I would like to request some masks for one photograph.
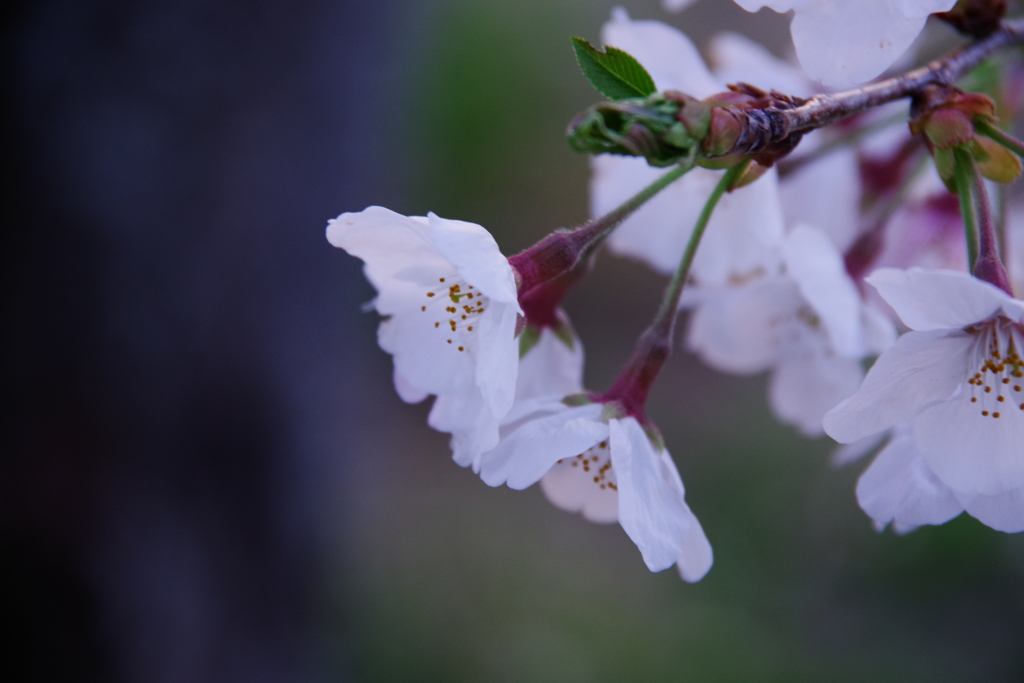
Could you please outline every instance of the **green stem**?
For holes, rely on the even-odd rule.
[[[967,151],[954,146],[953,152],[955,161],[954,166],[954,180],[963,219],[968,259],[968,271],[973,273],[978,259],[978,233],[975,214],[975,209],[971,194],[972,174],[973,164]]]
[[[985,121],[977,121],[974,123],[976,132],[983,134],[1018,155],[1024,157],[1024,142],[1015,138],[989,123]]]
[[[608,392],[591,398],[602,402],[617,401],[627,415],[635,416],[643,424],[647,424],[644,407],[649,390],[671,352],[674,323],[677,316],[680,297],[691,267],[695,254],[713,211],[722,195],[732,187],[749,165],[749,160],[740,163],[725,172],[707,200],[694,228],[678,268],[666,290],[659,309],[652,323],[639,338],[630,359]]]
[[[730,189],[746,170],[750,163],[749,160],[728,169],[723,175],[707,200],[698,218],[690,237],[679,265],[663,296],[662,302],[653,324],[653,328],[665,327],[667,333],[670,334],[678,309],[680,298],[691,268],[696,252],[712,214],[723,194]]]
[[[571,231],[557,230],[527,249],[509,258],[510,263],[517,273],[520,294],[525,293],[538,285],[560,276],[576,267],[580,261],[592,253],[619,224],[659,192],[691,170],[694,165],[694,158],[688,158],[607,214],[589,221]]]

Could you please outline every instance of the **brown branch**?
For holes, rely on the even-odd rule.
[[[783,146],[789,138],[823,127],[889,102],[915,95],[928,85],[950,85],[1000,48],[1024,40],[1024,18],[1003,22],[1000,29],[984,40],[974,43],[915,70],[852,90],[831,94],[818,94],[795,107],[738,110],[732,113],[746,119],[744,127],[737,142],[727,154],[756,152]]]

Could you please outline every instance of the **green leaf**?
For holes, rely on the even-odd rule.
[[[583,38],[573,37],[572,41],[579,65],[589,82],[600,92],[612,100],[619,100],[646,97],[657,90],[652,77],[637,60],[627,53],[614,47],[607,47],[605,51],[600,51]]]
[[[539,328],[527,324],[520,335],[519,340],[519,358],[522,358],[539,342],[541,333]]]

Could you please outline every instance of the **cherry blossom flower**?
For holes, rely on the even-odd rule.
[[[693,310],[687,337],[687,346],[715,369],[742,374],[771,370],[769,400],[778,418],[809,436],[821,435],[821,418],[832,407],[855,392],[863,376],[859,360],[890,345],[895,336],[891,323],[881,314],[863,303],[853,282],[845,272],[842,257],[823,231],[800,225],[787,236],[777,256],[778,266],[772,271],[739,279],[735,284],[709,288],[695,288],[683,297]]]
[[[794,11],[791,33],[798,59],[809,77],[830,86],[847,86],[865,82],[877,76],[890,66],[907,50],[924,27],[930,13],[950,10],[957,0],[734,0],[739,5],[751,13],[767,7],[777,12]]]
[[[824,429],[839,442],[849,443],[905,423],[909,425],[914,444],[932,472],[973,515],[982,519],[1014,516],[1004,506],[1019,507],[1024,484],[1024,374],[1024,303],[995,286],[959,272],[913,268],[908,270],[882,269],[866,278],[911,330],[881,355],[867,375],[859,391],[825,415]]]
[[[464,466],[476,463],[482,453],[497,444],[499,423],[512,406],[518,370],[518,342],[515,337],[517,317],[520,313],[513,270],[490,234],[480,225],[437,217],[407,217],[375,205],[359,213],[345,213],[329,222],[326,235],[330,243],[363,260],[365,275],[379,292],[372,305],[383,318],[377,335],[380,346],[394,357],[394,383],[402,400],[419,403],[429,395],[437,396],[427,421],[434,428],[451,434],[455,461]]]
[[[598,522],[618,522],[639,549],[650,571],[661,571],[675,564],[685,581],[695,582],[704,576],[712,564],[712,550],[697,519],[685,502],[683,485],[673,461],[651,428],[645,428],[636,417],[627,416],[615,402],[585,401],[584,405],[567,405],[575,401],[552,398],[517,404],[518,415],[504,428],[500,445],[485,455],[481,462],[481,477],[490,486],[505,484],[514,489],[524,489],[539,481],[548,499],[559,508],[580,513],[588,520]]]

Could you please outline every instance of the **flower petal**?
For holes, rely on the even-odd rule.
[[[430,239],[440,254],[451,263],[466,281],[480,290],[494,301],[509,303],[518,302],[515,279],[510,265],[491,234],[481,226],[468,222],[441,218],[431,212],[428,217]]]
[[[843,2],[834,0],[820,0],[798,8],[790,27],[799,62],[809,77],[831,86],[848,86],[865,82],[879,75],[907,50],[925,25],[927,16],[909,17],[893,11],[890,0],[860,0]]]
[[[865,280],[876,288],[885,301],[892,307],[907,326],[914,330],[923,331],[965,327],[989,318],[1004,306],[1013,307],[1013,299],[999,288],[962,272],[913,268],[906,270],[883,268],[872,273]]]
[[[519,367],[516,385],[516,403],[530,398],[550,396],[562,397],[583,392],[582,378],[584,355],[582,344],[578,338],[573,339],[574,343],[572,349],[549,328],[542,328],[538,342],[519,361]]]
[[[857,391],[863,375],[859,362],[853,359],[830,357],[816,357],[809,359],[797,359],[781,363],[773,371],[769,387],[769,396],[772,409],[781,422],[796,426],[805,437],[813,438],[823,434],[822,419],[829,410]]]
[[[1011,400],[1000,419],[983,414],[980,408],[970,402],[966,392],[957,397],[926,409],[914,421],[914,434],[918,447],[937,476],[949,487],[959,493],[993,496],[1024,486],[1024,412]]]
[[[876,529],[880,531],[891,522],[904,532],[926,524],[943,524],[962,512],[963,508],[950,490],[935,476],[915,446],[909,431],[905,430],[893,438],[864,472],[858,482],[856,490],[859,505],[874,521]]]
[[[619,488],[619,521],[626,533],[639,548],[650,571],[661,571],[678,562],[688,581],[696,581],[706,573],[711,564],[710,546],[700,542],[703,533],[695,517],[685,503],[683,485],[673,462],[667,451],[657,452],[639,423],[632,417],[619,420],[611,420],[609,424],[612,461]],[[697,554],[688,557],[688,552]]]
[[[570,408],[555,402],[549,415],[524,422],[516,429],[503,437],[497,447],[483,455],[480,462],[480,476],[489,486],[498,486],[505,483],[512,489],[524,489],[540,480],[558,460],[575,456],[586,451],[608,436],[608,425],[600,420],[604,404],[596,403]]]
[[[711,288],[700,292],[699,302],[690,318],[687,336],[687,349],[699,354],[704,362],[721,371],[739,373],[753,373],[766,369],[779,361],[781,341],[778,337],[777,321],[794,317],[796,311],[803,303],[795,284],[791,279],[782,277],[763,277],[741,286]]]
[[[824,431],[840,443],[850,443],[910,420],[929,404],[945,400],[951,396],[963,380],[967,353],[973,342],[969,336],[958,331],[907,332],[876,360],[857,393],[828,412],[823,419]]]
[[[838,354],[850,358],[859,358],[866,352],[860,323],[861,313],[861,300],[854,284],[846,271],[842,256],[827,236],[822,231],[801,224],[793,229],[783,242],[782,251],[788,273],[796,282],[802,295],[810,304],[825,327],[833,350]]]
[[[1024,531],[1024,489],[1016,488],[1001,494],[990,496],[963,494],[957,494],[957,498],[969,514],[993,529],[1009,533],[1015,533]]]

